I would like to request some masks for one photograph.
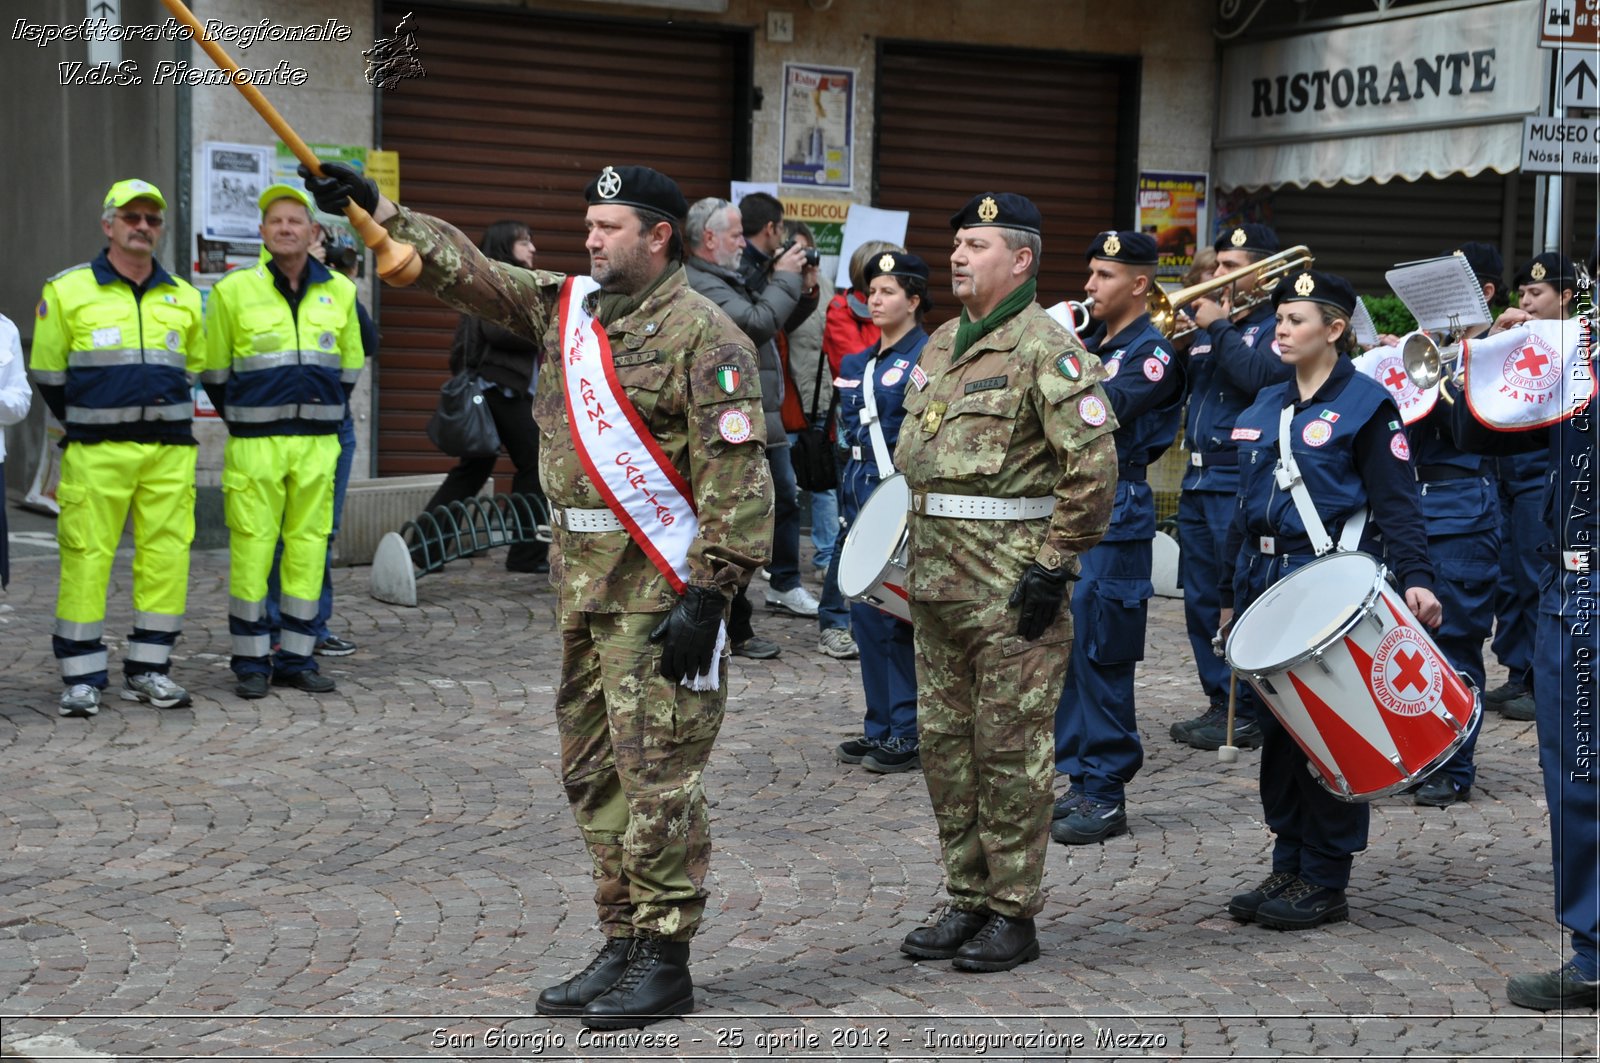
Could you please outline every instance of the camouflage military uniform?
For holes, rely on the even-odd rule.
[[[698,693],[658,675],[661,651],[647,637],[679,595],[626,531],[572,534],[557,528],[551,578],[558,590],[564,656],[555,710],[562,741],[563,783],[594,863],[595,899],[607,937],[645,936],[688,941],[703,915],[710,845],[702,773],[723,718],[727,688]],[[637,309],[606,326],[618,380],[667,458],[691,486],[700,526],[688,558],[691,584],[722,589],[726,598],[763,563],[771,539],[773,498],[767,463],[755,353],[725,313],[690,289],[677,265]],[[582,466],[569,429],[558,336],[557,299],[564,276],[490,261],[449,224],[403,209],[385,224],[397,237],[415,246],[425,265],[418,283],[458,309],[544,341],[546,370],[539,375],[533,411],[541,432],[540,479],[554,509],[604,509],[606,504]],[[731,408],[744,412],[753,431],[738,444],[724,441],[717,420]]]
[[[916,643],[922,764],[938,825],[952,905],[1019,919],[1039,911],[1054,769],[1053,719],[1073,632],[1066,603],[1050,628],[1033,643],[1017,636],[1018,613],[1006,601],[1029,563],[1076,569],[1076,556],[1096,543],[1108,525],[1117,475],[1112,432],[1117,425],[1101,388],[1100,364],[1034,303],[978,341],[952,363],[955,320],[936,330],[922,354],[923,383],[914,375],[905,397],[906,416],[894,458],[913,492],[907,581]],[[926,493],[1013,498],[1055,496],[1050,517],[1026,520],[984,520],[922,515],[914,510]]]

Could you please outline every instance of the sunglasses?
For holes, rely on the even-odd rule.
[[[129,226],[137,227],[141,219],[152,228],[162,227],[164,223],[164,216],[157,214],[130,211],[119,213],[120,219]]]

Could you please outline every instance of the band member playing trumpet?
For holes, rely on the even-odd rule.
[[[1218,629],[1221,592],[1232,563],[1222,552],[1235,507],[1238,479],[1238,450],[1231,434],[1238,415],[1266,388],[1289,379],[1292,373],[1272,348],[1272,306],[1264,299],[1236,323],[1231,316],[1240,302],[1259,297],[1254,279],[1248,277],[1218,299],[1201,298],[1188,311],[1201,330],[1190,345],[1190,395],[1184,436],[1190,463],[1183,480],[1178,510],[1186,625],[1199,676],[1209,704],[1202,716],[1172,725],[1172,738],[1200,749],[1216,749],[1224,742],[1229,671],[1212,651],[1211,638]],[[1279,238],[1270,226],[1248,223],[1226,230],[1215,242],[1217,277],[1258,262],[1280,250]],[[1234,744],[1245,749],[1260,745],[1260,732],[1250,708],[1236,718]]]
[[[1135,719],[1134,686],[1135,663],[1143,658],[1148,601],[1152,594],[1152,543],[1156,528],[1155,504],[1145,471],[1174,441],[1185,393],[1183,361],[1153,324],[1145,308],[1158,259],[1155,239],[1137,231],[1099,233],[1086,250],[1090,273],[1085,287],[1095,328],[1085,338],[1086,347],[1100,357],[1108,378],[1103,386],[1120,427],[1114,434],[1118,463],[1118,482],[1110,526],[1099,544],[1080,555],[1080,580],[1071,601],[1075,633],[1066,681],[1055,715],[1056,771],[1071,778],[1071,788],[1053,806],[1051,837],[1064,844],[1089,844],[1126,832],[1125,788],[1144,761]]]
[[[1040,955],[1034,917],[1043,905],[1042,885],[1053,789],[1053,714],[1064,676],[1073,623],[1062,609],[1081,554],[1097,542],[1108,524],[1115,485],[1114,418],[1101,387],[1100,363],[1034,301],[1043,222],[1035,204],[1019,194],[979,194],[953,216],[952,286],[964,312],[931,336],[905,395],[906,423],[894,456],[911,489],[907,578],[919,684],[919,725],[923,770],[937,822],[951,906],[934,925],[911,931],[900,948],[913,957],[951,960],[963,971],[1005,971]]]
[[[1600,1006],[1600,806],[1593,755],[1595,666],[1600,657],[1600,636],[1594,623],[1596,546],[1600,533],[1594,470],[1597,464],[1597,418],[1592,397],[1581,409],[1564,394],[1570,412],[1554,426],[1520,431],[1491,431],[1474,418],[1455,383],[1446,383],[1457,401],[1449,408],[1460,444],[1482,453],[1503,455],[1534,450],[1549,455],[1542,505],[1545,519],[1536,550],[1549,567],[1539,589],[1533,665],[1540,679],[1534,688],[1540,764],[1549,811],[1556,916],[1570,934],[1571,959],[1554,970],[1513,976],[1507,982],[1507,999],[1519,1006],[1542,1011]],[[1551,293],[1529,292],[1525,284],[1522,307],[1503,311],[1491,334],[1543,317],[1560,318],[1572,293],[1553,284]],[[1593,325],[1581,341],[1590,346],[1566,367],[1557,392],[1580,394],[1592,383]],[[1543,286],[1571,266],[1549,252],[1533,260],[1521,279]],[[1531,282],[1531,267],[1544,265],[1545,277]]]
[[[1429,556],[1435,571],[1435,590],[1442,603],[1443,619],[1434,637],[1450,666],[1465,675],[1478,690],[1485,690],[1484,646],[1492,627],[1496,578],[1500,562],[1499,511],[1492,474],[1483,457],[1465,452],[1454,442],[1447,402],[1438,402],[1429,414],[1407,427],[1420,490],[1420,499],[1425,521]],[[1443,807],[1468,799],[1475,779],[1475,748],[1481,726],[1481,714],[1458,751],[1416,790],[1415,802],[1420,805]],[[1457,252],[1468,260],[1488,302],[1492,302],[1502,285],[1503,262],[1497,249],[1492,244],[1467,242]],[[1488,329],[1486,322],[1475,331]]]
[[[1485,701],[1513,720],[1535,719],[1534,635],[1541,573],[1545,566],[1537,551],[1546,534],[1541,510],[1549,466],[1549,452],[1541,448],[1497,458],[1501,520],[1501,565],[1492,650],[1509,672],[1508,683],[1488,693]],[[1528,261],[1515,276],[1519,315],[1510,315],[1513,324],[1526,320],[1557,320],[1569,316],[1576,286],[1576,270],[1570,257],[1549,250]]]
[[[868,496],[893,469],[892,454],[902,429],[904,392],[929,336],[920,324],[928,303],[926,263],[913,254],[885,250],[864,267],[868,309],[881,337],[874,345],[843,359],[836,384],[839,389],[838,443],[846,459],[840,476],[841,512],[845,527],[853,526]],[[838,758],[878,773],[901,772],[920,768],[917,722],[917,690],[911,625],[865,603],[852,604],[849,618],[860,655],[866,710],[862,736],[839,745]]]
[[[1347,281],[1327,273],[1308,270],[1285,279],[1274,291],[1277,345],[1294,378],[1267,389],[1239,418],[1230,435],[1239,447],[1239,494],[1225,555],[1237,563],[1223,587],[1223,620],[1231,625],[1234,604],[1244,610],[1270,586],[1316,557],[1312,543],[1322,535],[1381,558],[1384,544],[1408,606],[1424,625],[1439,626],[1441,607],[1431,588],[1433,573],[1424,545],[1423,521],[1408,443],[1396,405],[1382,385],[1358,372],[1344,354],[1354,346],[1349,324],[1357,299]],[[1366,847],[1370,806],[1337,800],[1308,772],[1306,755],[1270,713],[1260,712],[1262,748],[1260,788],[1265,820],[1275,836],[1271,873],[1257,888],[1233,897],[1227,909],[1235,919],[1284,930],[1306,929],[1347,917],[1346,890],[1354,854]],[[1257,703],[1251,692],[1241,687],[1239,702]],[[1298,477],[1280,455],[1287,450]]]

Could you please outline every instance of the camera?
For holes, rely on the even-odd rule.
[[[820,251],[813,247],[809,247],[804,250],[804,259],[806,266],[815,267],[820,264]],[[782,246],[773,257],[773,262],[788,253],[795,246],[795,241],[791,240]]]

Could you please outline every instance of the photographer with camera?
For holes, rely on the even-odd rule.
[[[702,199],[691,206],[685,223],[686,269],[688,283],[727,312],[756,348],[768,444],[767,456],[775,490],[775,525],[766,602],[770,609],[804,617],[816,617],[818,602],[800,582],[798,489],[788,451],[789,439],[782,418],[785,390],[784,367],[779,348],[781,333],[799,326],[817,308],[817,268],[805,266],[805,248],[796,245],[778,255],[783,209],[775,198],[756,192],[743,200],[752,213],[742,216],[742,208],[719,198]],[[754,635],[748,598],[743,590],[733,600],[728,634],[734,655],[767,660],[780,655],[777,643]]]

